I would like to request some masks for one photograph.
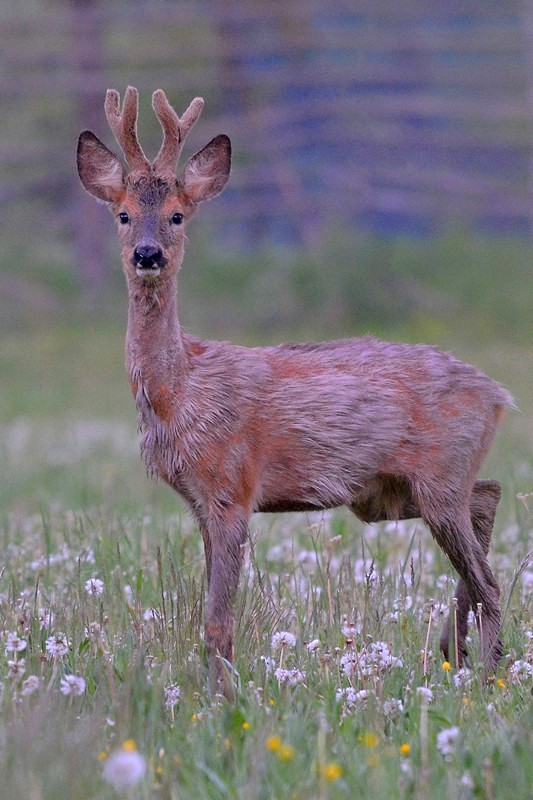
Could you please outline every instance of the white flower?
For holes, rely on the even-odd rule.
[[[70,674],[68,674],[61,679],[60,688],[61,693],[66,696],[71,695],[76,696],[80,696],[85,693],[86,685],[85,680],[81,677]]]
[[[443,757],[450,758],[454,754],[458,738],[460,734],[460,729],[455,726],[450,728],[442,730],[437,736],[436,745],[437,748]]]
[[[179,685],[175,684],[171,684],[165,687],[164,686],[165,704],[165,708],[171,708],[178,703],[181,695],[181,689]]]
[[[54,620],[54,616],[50,609],[40,608],[38,614],[39,621],[42,628],[49,629],[52,627]]]
[[[383,711],[385,716],[389,719],[403,712],[404,708],[401,700],[393,698],[389,698],[383,702]]]
[[[27,645],[26,640],[22,639],[15,633],[8,633],[7,635],[5,653],[14,652],[21,652],[25,650]]]
[[[320,648],[320,640],[318,639],[314,639],[306,645],[308,652],[314,652]]]
[[[432,702],[433,698],[433,692],[430,688],[426,687],[417,687],[416,691],[418,695],[422,701],[428,704]]]
[[[160,619],[161,615],[158,609],[154,608],[148,608],[143,615],[143,619],[145,622],[156,621]]]
[[[360,634],[360,628],[354,624],[349,622],[345,619],[342,627],[341,631],[344,637],[348,639],[352,639]]]
[[[8,677],[13,680],[16,681],[20,680],[25,671],[25,659],[18,660],[7,660],[8,668]]]
[[[23,681],[22,685],[21,696],[27,696],[38,690],[40,686],[40,680],[38,676],[34,675],[31,675]]]
[[[520,683],[530,678],[533,674],[533,666],[522,660],[516,660],[509,666],[508,677],[512,683]]]
[[[272,673],[276,667],[276,661],[270,657],[262,655],[259,659],[263,664],[265,669],[266,674],[268,675]]]
[[[85,584],[85,589],[88,594],[94,597],[98,596],[102,594],[104,589],[104,582],[97,578],[92,578],[87,580]]]
[[[453,681],[454,685],[458,688],[462,687],[467,686],[472,683],[473,677],[471,670],[463,667],[458,670],[453,677]]]
[[[121,749],[112,753],[105,762],[103,770],[103,777],[109,783],[118,791],[127,789],[139,783],[143,778],[146,772],[146,760],[136,749],[133,742],[127,740]]]
[[[296,685],[304,681],[306,676],[304,672],[296,668],[290,669],[285,669],[279,668],[275,670],[274,674],[279,683],[291,686]]]
[[[280,631],[275,633],[272,637],[271,644],[272,649],[275,650],[281,649],[283,647],[295,647],[296,643],[296,637],[292,633],[285,631]]]
[[[68,653],[70,647],[70,643],[64,633],[58,632],[47,639],[45,644],[46,650],[49,654],[55,657],[63,656]]]

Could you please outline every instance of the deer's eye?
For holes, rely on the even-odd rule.
[[[184,216],[184,215],[178,212],[177,212],[172,216],[171,220],[173,224],[178,225],[182,223]]]
[[[119,220],[121,224],[127,224],[129,221],[129,216],[127,213],[123,212],[118,215]]]

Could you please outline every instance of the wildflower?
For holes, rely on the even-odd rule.
[[[97,578],[90,578],[85,584],[85,589],[88,594],[94,597],[102,594],[104,589],[104,582]]]
[[[84,678],[70,674],[68,674],[61,679],[60,688],[61,693],[66,696],[72,695],[73,696],[80,696],[84,694],[86,687],[86,683]]]
[[[46,650],[49,654],[55,657],[62,656],[69,652],[70,644],[65,634],[60,632],[55,634],[47,639],[45,644]]]
[[[455,751],[457,740],[460,734],[460,729],[455,726],[450,728],[442,730],[437,736],[436,747],[444,758],[448,759],[452,757]]]
[[[158,609],[154,608],[148,608],[143,615],[143,619],[145,622],[156,621],[160,619],[161,615]]]
[[[385,700],[383,704],[383,710],[385,717],[390,718],[402,713],[404,709],[402,701],[398,699],[394,698],[390,698]]]
[[[404,757],[408,757],[410,753],[411,748],[409,743],[403,743],[400,747],[400,754]]]
[[[282,745],[278,752],[278,756],[280,760],[285,761],[289,761],[293,759],[295,752],[294,746],[287,744],[282,744]]]
[[[271,752],[279,752],[282,746],[282,741],[280,737],[276,735],[271,735],[266,739],[265,744],[265,748]]]
[[[533,666],[525,661],[517,660],[510,665],[508,672],[508,676],[511,683],[520,683],[530,678],[533,674]]]
[[[314,639],[306,645],[308,652],[314,652],[319,649],[320,645],[320,640],[318,639]]]
[[[242,723],[242,727],[245,731],[250,729],[250,723],[246,721]]]
[[[14,652],[21,652],[25,650],[27,645],[26,640],[22,639],[15,633],[8,633],[7,635],[5,653]]]
[[[378,737],[374,732],[370,732],[360,735],[359,740],[363,745],[369,748],[374,748],[378,745],[379,741]]]
[[[7,660],[8,670],[8,677],[14,681],[20,680],[25,671],[25,659],[18,660]]]
[[[305,679],[306,673],[296,668],[288,669],[277,668],[273,673],[280,684],[284,684],[292,686],[302,683]]]
[[[181,696],[181,689],[179,685],[175,684],[170,684],[164,688],[165,702],[165,706],[168,710],[178,703]]]
[[[352,639],[360,634],[360,629],[353,623],[348,622],[345,618],[343,625],[341,629],[343,636],[347,639]]]
[[[454,685],[458,688],[462,687],[467,686],[472,683],[473,678],[471,670],[467,668],[460,668],[457,672],[453,677],[453,681]]]
[[[50,609],[40,608],[38,612],[38,617],[41,628],[47,629],[51,629],[54,621],[54,615]]]
[[[320,774],[325,780],[329,782],[333,782],[337,780],[342,776],[343,772],[342,767],[338,763],[334,762],[329,762],[319,767]]]
[[[296,637],[292,633],[285,631],[275,632],[272,637],[271,644],[272,649],[275,650],[281,649],[283,647],[288,647],[293,648],[296,644]]]
[[[31,675],[23,681],[22,685],[21,696],[27,696],[38,690],[40,686],[40,680],[38,676],[34,675]]]
[[[417,687],[416,691],[421,700],[422,701],[428,704],[432,702],[433,698],[433,691],[428,687]]]
[[[134,741],[130,739],[124,742],[121,749],[111,754],[104,762],[103,775],[104,779],[114,787],[118,791],[132,787],[142,780],[146,772],[146,759],[138,752]]]
[[[447,672],[449,672],[451,669],[451,664],[449,661],[445,660],[442,664],[442,669]]]
[[[496,681],[496,685],[500,688],[505,688],[505,682],[501,679],[497,679]]]

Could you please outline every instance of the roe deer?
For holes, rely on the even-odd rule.
[[[139,415],[142,451],[149,473],[163,479],[187,501],[198,523],[204,542],[208,585],[205,632],[211,690],[234,696],[228,664],[232,660],[233,606],[249,519],[253,512],[320,510],[346,505],[364,522],[421,517],[458,573],[456,626],[447,622],[440,643],[447,658],[455,626],[458,662],[464,662],[468,610],[477,609],[485,670],[494,669],[501,655],[499,589],[486,558],[501,488],[496,481],[475,481],[510,396],[504,389],[476,369],[430,346],[387,343],[368,337],[320,343],[251,348],[196,338],[182,331],[177,317],[177,277],[184,256],[185,226],[201,202],[216,197],[223,189],[230,173],[231,145],[226,135],[217,136],[188,160],[180,174],[175,169],[185,137],[202,112],[203,100],[196,97],[180,119],[160,89],[153,94],[153,107],[163,129],[163,144],[151,164],[139,144],[136,131],[138,107],[137,91],[129,86],[121,109],[119,93],[108,90],[105,103],[106,116],[131,170],[126,173],[119,159],[89,130],[79,135],[78,172],[86,191],[107,204],[116,218],[129,297],[126,364]]]

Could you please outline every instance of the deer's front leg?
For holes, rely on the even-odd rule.
[[[205,621],[205,637],[208,661],[210,689],[212,693],[222,693],[228,700],[233,701],[233,686],[227,662],[231,663],[233,655],[233,606],[241,568],[243,548],[247,535],[248,515],[242,507],[230,505],[219,509],[201,524],[206,556],[209,551],[208,575],[209,585]]]

